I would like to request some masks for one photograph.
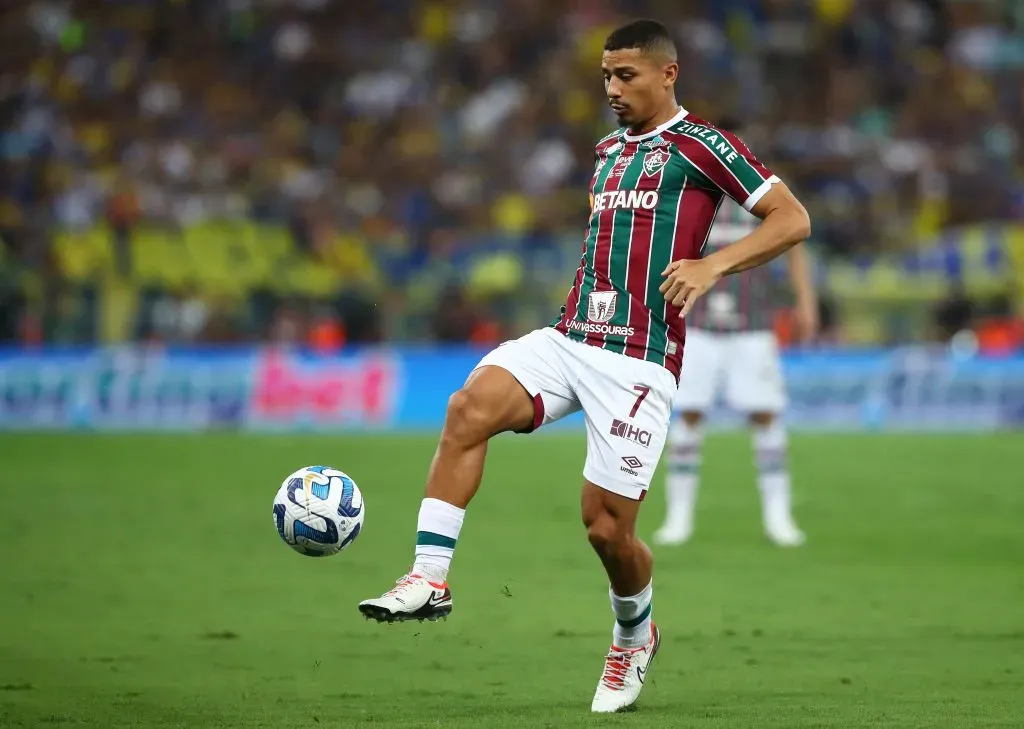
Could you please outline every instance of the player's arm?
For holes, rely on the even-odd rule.
[[[750,211],[763,221],[751,234],[730,245],[704,258],[719,277],[734,274],[765,264],[810,237],[810,218],[804,207],[782,182],[775,182]]]
[[[776,181],[749,210],[763,221],[753,232],[735,243],[697,261],[683,260],[672,262],[664,272],[666,279],[659,288],[668,302],[682,309],[679,316],[686,316],[695,301],[723,277],[765,264],[809,237],[811,228],[809,215],[803,206],[783,183]]]
[[[811,269],[811,263],[804,243],[799,243],[789,250],[788,257],[789,275],[795,296],[796,310],[796,323],[801,340],[808,341],[814,338],[817,334],[819,326],[819,303]]]

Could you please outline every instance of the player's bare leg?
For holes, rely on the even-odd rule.
[[[358,606],[364,615],[379,621],[434,620],[448,615],[452,608],[451,594],[447,584],[447,575],[467,506],[480,486],[489,438],[505,430],[528,430],[534,423],[534,401],[511,373],[499,367],[485,366],[474,371],[463,387],[450,398],[441,437],[428,474],[425,497],[419,511],[414,566],[408,574],[399,579],[395,587],[380,598],[364,601]]]
[[[654,536],[655,543],[665,545],[679,545],[689,540],[694,530],[694,515],[699,487],[701,452],[703,441],[702,424],[704,415],[698,411],[688,411],[670,425],[668,441],[666,490],[667,508],[664,523]]]
[[[610,597],[615,618],[612,646],[606,656],[604,670],[592,703],[592,711],[606,713],[627,710],[634,705],[644,684],[648,668],[660,644],[660,635],[651,618],[653,589],[652,582],[653,559],[650,550],[636,535],[635,526],[640,502],[604,490],[589,482],[584,485],[582,500],[582,514],[589,541],[603,563],[610,582]]]
[[[776,545],[787,547],[801,546],[805,541],[805,535],[797,526],[792,514],[791,481],[787,463],[787,437],[785,427],[780,418],[772,412],[752,413],[750,420],[757,472],[758,486],[762,501],[763,524],[766,536]]]

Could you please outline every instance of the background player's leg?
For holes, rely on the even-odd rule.
[[[534,424],[535,410],[533,399],[511,373],[501,367],[485,366],[474,371],[463,387],[450,398],[445,421],[437,449],[429,470],[424,498],[419,512],[414,571],[438,582],[445,581],[466,508],[478,489],[482,478],[488,440],[496,434],[508,430],[527,430]]]
[[[787,460],[787,436],[782,416],[786,403],[785,381],[778,346],[772,331],[738,333],[732,337],[728,354],[726,398],[736,410],[749,413],[757,474],[757,481],[762,501],[764,529],[767,537],[779,546],[798,546],[806,540],[794,522],[791,511],[791,486]]]
[[[613,635],[614,645],[620,648],[635,648],[645,645],[651,638],[652,558],[650,550],[636,535],[635,526],[640,502],[605,490],[587,481],[582,493],[582,516],[589,540],[605,567],[611,586],[611,600],[616,619]]]
[[[779,546],[798,546],[805,541],[805,536],[796,525],[792,515],[791,480],[788,468],[786,429],[781,419],[771,412],[752,413],[750,419],[759,491],[761,495],[764,528],[767,536]]]
[[[668,439],[666,490],[667,508],[665,520],[662,527],[654,534],[655,543],[671,545],[685,543],[693,533],[694,514],[699,486],[699,476],[703,438],[702,426],[703,414],[699,411],[685,411],[671,424]]]
[[[693,533],[695,507],[699,485],[699,473],[703,440],[702,425],[705,413],[711,410],[723,377],[724,337],[695,328],[688,331],[684,349],[684,363],[674,401],[674,414],[669,424],[666,485],[667,512],[663,525],[654,535],[654,542],[665,545],[678,545],[688,540]]]

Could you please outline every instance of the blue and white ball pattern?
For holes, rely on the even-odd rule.
[[[307,556],[321,557],[335,554],[354,542],[361,530],[365,514],[365,508],[361,492],[353,479],[343,472],[326,466],[310,466],[294,472],[284,480],[274,500],[273,511],[274,522],[282,540],[296,551]]]

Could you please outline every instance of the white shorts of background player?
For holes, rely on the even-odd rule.
[[[677,383],[674,376],[660,365],[577,342],[550,328],[543,328],[502,345],[485,356],[476,367],[497,366],[510,372],[534,399],[535,411],[534,429],[561,419],[580,410],[584,411],[587,439],[587,452],[583,474],[585,479],[606,490],[634,500],[643,500],[665,445]]]
[[[707,413],[713,406],[720,391],[729,407],[741,413],[781,413],[788,403],[778,344],[772,331],[714,333],[703,330],[687,328],[683,361],[679,386],[674,405],[675,411]]]

